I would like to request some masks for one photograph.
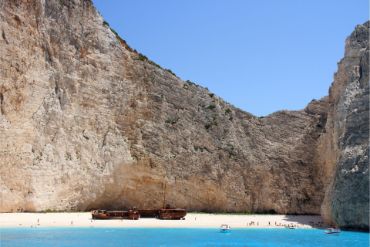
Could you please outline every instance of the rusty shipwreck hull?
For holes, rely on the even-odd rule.
[[[125,219],[136,220],[140,218],[156,218],[164,220],[178,220],[182,219],[186,216],[187,212],[185,209],[175,208],[165,208],[161,209],[145,209],[137,210],[119,211],[97,210],[92,211],[92,219]]]
[[[183,218],[186,216],[187,212],[185,209],[173,208],[165,208],[163,209],[146,209],[138,210],[140,217],[145,218],[157,218],[167,220],[165,219],[172,220],[178,220]]]
[[[164,220],[178,220],[183,219],[186,215],[187,213],[185,209],[160,209],[158,214],[158,218]]]
[[[140,215],[141,218],[158,218],[159,216],[159,209],[139,209],[138,211]]]
[[[95,210],[91,212],[92,214],[92,218],[95,219],[121,219],[138,220],[140,217],[140,215],[138,211],[131,210],[127,211],[117,211],[99,210]]]

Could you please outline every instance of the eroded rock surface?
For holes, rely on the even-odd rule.
[[[369,229],[369,21],[363,25],[358,25],[353,33],[347,38],[346,43],[345,55],[338,65],[338,71],[335,76],[333,85],[331,86],[329,94],[329,102],[330,106],[328,115],[327,128],[328,132],[323,135],[321,142],[330,145],[321,145],[324,151],[322,155],[324,163],[329,170],[328,182],[330,183],[327,189],[322,211],[325,218],[343,227]]]
[[[165,203],[191,210],[241,212],[264,212],[318,214],[332,173],[336,166],[337,155],[364,132],[353,132],[351,128],[342,128],[347,139],[334,151],[330,148],[336,143],[328,133],[327,116],[336,132],[336,116],[346,120],[351,112],[353,124],[358,124],[357,115],[361,115],[363,126],[368,119],[364,116],[365,108],[350,101],[351,109],[344,103],[342,115],[336,115],[339,102],[350,102],[338,99],[345,94],[341,91],[321,100],[311,102],[303,111],[280,111],[263,118],[259,118],[235,108],[207,90],[190,82],[185,82],[132,49],[110,29],[89,0],[62,1],[58,0],[37,0],[21,1],[1,0],[0,5],[0,64],[0,137],[1,211],[84,210],[95,208],[161,207]],[[338,192],[347,179],[336,174],[337,179],[330,184]],[[332,154],[333,160],[326,160],[320,145],[327,147],[326,152]],[[359,81],[365,84],[367,70],[361,68]],[[343,154],[339,160],[339,164],[353,166]],[[351,98],[352,87],[348,87],[344,78],[342,83]],[[337,205],[335,194],[331,193],[333,205]],[[364,164],[357,167],[362,171]]]

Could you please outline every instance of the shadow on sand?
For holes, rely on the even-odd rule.
[[[289,225],[298,225],[296,224],[308,225],[312,227],[313,228],[321,229],[329,227],[329,226],[324,223],[323,220],[320,215],[286,215],[284,219],[285,221],[290,222]]]

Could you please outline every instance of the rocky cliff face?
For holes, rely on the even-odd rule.
[[[339,131],[336,118],[347,119],[350,114],[354,125],[361,114],[363,128],[368,119],[364,116],[366,109],[353,104],[352,112],[339,98],[345,95],[334,83],[329,98],[311,102],[303,111],[281,111],[262,118],[257,118],[230,105],[207,90],[190,82],[185,82],[132,49],[110,29],[88,0],[61,1],[57,0],[40,0],[18,1],[2,0],[0,4],[0,54],[0,110],[0,175],[1,211],[84,210],[94,208],[161,207],[164,202],[191,210],[241,212],[264,212],[318,214],[327,187],[339,192],[347,179],[338,168],[330,187],[327,180],[336,168],[337,157],[349,144],[345,142],[332,151],[337,143],[333,133]],[[357,140],[363,133],[341,126],[349,140]],[[338,194],[330,192],[326,198],[335,206]],[[365,84],[367,70],[361,68],[359,81]],[[348,205],[331,207],[334,214]],[[340,156],[339,163],[347,164],[348,156]],[[348,81],[344,79],[340,87],[347,88]],[[357,98],[351,94],[352,87],[348,87],[348,97]],[[344,112],[340,115],[337,109],[341,106]],[[365,100],[366,91],[358,102]],[[324,149],[330,156],[330,160],[323,153]]]
[[[322,152],[323,162],[329,171],[326,177],[329,184],[327,188],[325,199],[322,208],[323,215],[326,219],[343,227],[369,229],[369,29],[370,23],[368,22],[363,25],[358,25],[355,30],[346,41],[345,55],[338,65],[338,71],[335,75],[334,82],[331,87],[329,93],[329,109],[326,129],[329,130],[323,135],[319,146],[325,152]]]

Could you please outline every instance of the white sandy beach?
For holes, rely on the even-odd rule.
[[[142,218],[138,220],[123,220],[119,219],[107,220],[92,220],[89,212],[81,212],[79,213],[0,213],[0,227],[142,227],[165,228],[217,228],[222,224],[227,224],[234,228],[278,228],[292,225],[298,228],[310,228],[323,226],[321,216],[264,215],[246,215],[224,214],[218,214],[188,213],[184,220],[162,220],[150,218]]]

